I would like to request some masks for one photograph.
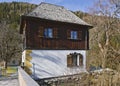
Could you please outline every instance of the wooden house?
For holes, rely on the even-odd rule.
[[[23,36],[23,50],[22,61],[24,64],[28,73],[34,76],[34,78],[40,78],[40,79],[44,78],[57,77],[67,75],[75,74],[86,71],[86,50],[89,50],[89,29],[93,27],[92,26],[82,20],[70,11],[65,9],[64,7],[46,3],[41,3],[40,5],[31,12],[26,15],[22,15],[21,17],[20,34],[24,35]]]

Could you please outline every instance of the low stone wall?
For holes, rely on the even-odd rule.
[[[48,78],[41,80],[36,81],[38,82],[40,86],[120,86],[120,73],[114,70],[107,68],[106,69],[102,69],[93,71],[86,73],[82,73],[75,75],[66,76],[58,77]]]
[[[26,72],[20,67],[18,67],[18,76],[19,82],[19,86],[39,86]]]

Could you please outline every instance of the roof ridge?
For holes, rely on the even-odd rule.
[[[38,6],[42,5],[43,4],[53,5],[54,6],[64,8],[64,6],[62,6],[50,3],[45,2],[41,2]]]

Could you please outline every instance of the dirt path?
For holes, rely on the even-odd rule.
[[[19,84],[18,79],[7,79],[5,80],[1,80],[0,82],[0,86],[19,86]]]

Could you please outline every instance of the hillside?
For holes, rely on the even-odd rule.
[[[3,2],[5,3],[0,3],[0,20],[8,20],[10,24],[11,23],[16,22],[18,25],[20,22],[20,15],[25,14],[29,12],[34,8],[38,5],[36,5],[27,3],[19,2],[15,2],[9,3]]]
[[[18,59],[18,61],[21,61],[22,45],[22,38],[20,34],[19,33],[20,17],[22,15],[27,13],[36,7],[37,5],[27,3],[17,2],[8,3],[4,2],[5,3],[0,3],[0,62],[4,61],[6,62],[5,64],[7,69],[7,64],[13,59]]]

